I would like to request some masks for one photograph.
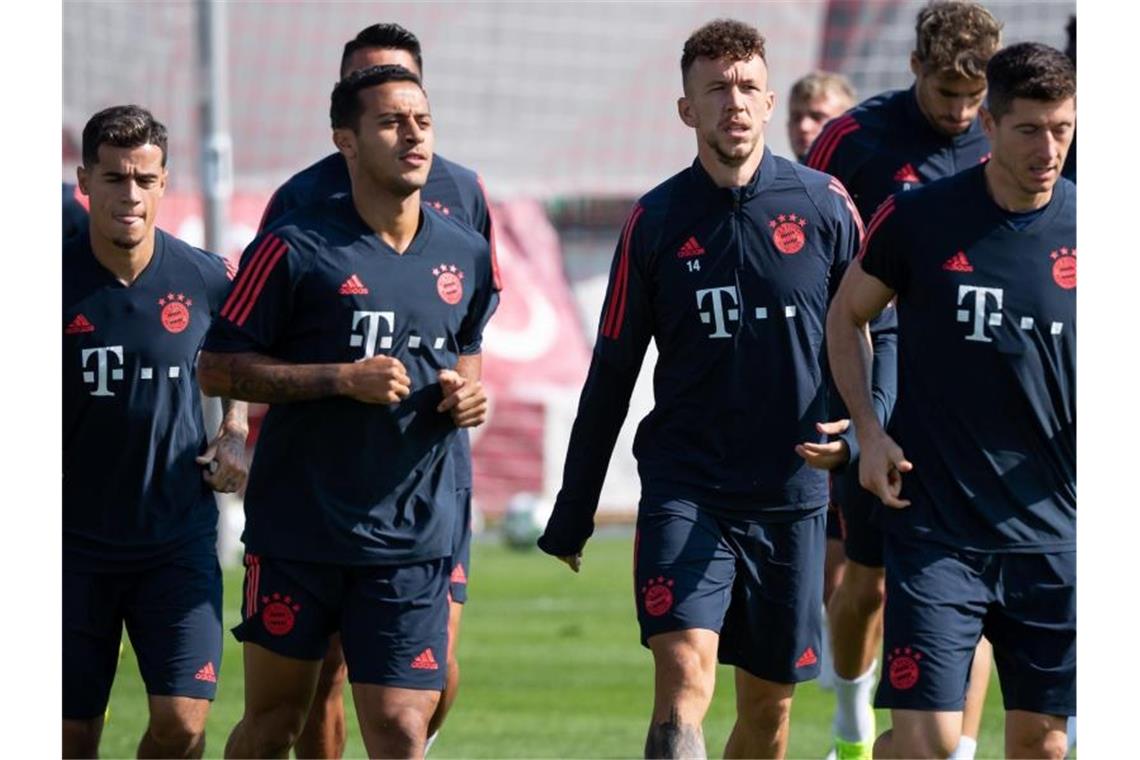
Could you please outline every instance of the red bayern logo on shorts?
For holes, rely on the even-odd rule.
[[[262,596],[261,600],[264,605],[261,615],[262,622],[266,630],[272,635],[281,636],[288,634],[294,627],[296,620],[296,615],[301,609],[301,605],[294,602],[290,596],[275,593],[269,596]]]
[[[672,589],[675,582],[671,579],[667,579],[659,575],[656,579],[650,578],[641,590],[644,606],[647,613],[654,617],[659,617],[665,614],[672,608],[674,601],[674,595]]]
[[[437,293],[444,302],[450,305],[457,305],[462,298],[464,273],[454,265],[443,264],[432,269],[432,273],[437,279]]]
[[[773,240],[777,249],[782,253],[788,255],[798,253],[803,247],[806,241],[805,228],[807,220],[794,214],[781,214],[769,222],[769,226],[772,231]]]
[[[891,686],[897,690],[909,690],[918,682],[920,675],[919,662],[922,658],[922,654],[910,647],[895,647],[887,657],[888,663],[888,675]]]
[[[181,293],[168,293],[167,296],[158,300],[158,305],[162,307],[160,315],[162,325],[168,332],[176,334],[182,332],[188,327],[190,320],[189,308],[193,301]]]
[[[1052,270],[1053,279],[1058,286],[1064,289],[1069,290],[1076,287],[1076,248],[1063,247],[1050,252],[1050,257],[1053,261]]]

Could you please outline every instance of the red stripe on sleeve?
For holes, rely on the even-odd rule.
[[[610,296],[610,300],[604,321],[603,334],[606,338],[616,339],[620,333],[621,325],[621,319],[624,315],[624,303],[628,280],[628,272],[629,246],[633,230],[637,220],[643,210],[639,205],[635,205],[624,230],[621,242],[621,253],[617,270],[615,274]]]
[[[490,247],[492,278],[492,282],[494,290],[500,292],[502,291],[502,284],[497,259],[497,251],[494,231],[495,227],[491,204],[487,195],[486,189],[482,179],[479,175],[475,175],[479,187],[482,193],[487,212],[488,220],[488,242]]]
[[[842,197],[856,224],[858,230],[860,245],[865,238],[865,229],[860,215],[857,208],[845,188],[839,180],[833,177],[829,185],[830,189],[838,194]]]
[[[850,125],[846,125],[835,133],[835,137],[821,153],[819,157],[820,167],[813,167],[822,170],[826,170],[830,165],[835,153],[843,138],[852,133],[856,132],[860,127],[854,120]]]
[[[232,320],[232,311],[240,301],[244,299],[244,295],[254,274],[266,257],[266,252],[277,238],[270,234],[264,237],[247,264],[239,269],[236,281],[220,312],[221,316]]]
[[[822,155],[828,148],[842,136],[838,133],[853,124],[857,130],[858,125],[853,116],[841,116],[826,125],[811,148],[805,162],[808,167],[826,172],[827,162],[820,159]]]
[[[894,196],[891,196],[881,204],[872,217],[868,227],[866,236],[860,248],[857,258],[862,260],[874,234],[885,220],[894,210]]]
[[[272,256],[260,274],[240,314],[233,320],[236,325],[242,326],[248,317],[274,267],[289,248],[284,242],[278,240],[276,245],[272,250]]]
[[[625,310],[628,300],[628,280],[629,254],[628,250],[632,236],[633,229],[638,219],[643,212],[643,208],[639,206],[635,211],[630,224],[630,231],[626,238],[624,255],[626,266],[626,270],[622,282],[621,296],[618,305],[618,310],[614,326],[614,331],[613,338],[617,339],[620,334],[624,321]]]

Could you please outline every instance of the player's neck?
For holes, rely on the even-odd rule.
[[[400,197],[379,188],[362,188],[360,193],[354,186],[353,203],[358,213],[366,224],[380,237],[383,242],[402,255],[411,244],[419,228],[421,212],[421,195],[418,190],[407,196]]]
[[[153,227],[140,244],[130,249],[119,247],[112,241],[97,235],[93,225],[89,225],[90,240],[93,253],[97,261],[125,285],[130,286],[149,264],[153,255],[155,243],[155,232]]]
[[[723,188],[733,188],[746,186],[755,174],[763,158],[765,144],[762,136],[751,155],[742,163],[738,165],[730,165],[723,163],[716,152],[710,147],[702,143],[698,147],[698,158],[702,166],[717,186]]]
[[[1041,193],[1028,193],[1019,188],[1015,180],[995,161],[991,159],[984,168],[984,173],[987,190],[991,198],[997,206],[1007,212],[1018,213],[1030,212],[1043,207],[1048,204],[1052,196],[1053,188]]]

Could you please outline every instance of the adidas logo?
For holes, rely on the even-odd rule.
[[[419,654],[411,663],[412,669],[438,670],[439,666],[432,652],[430,647]]]
[[[677,257],[683,259],[703,255],[705,254],[705,250],[698,242],[695,237],[691,236],[681,247],[677,253]]]
[[[340,287],[338,292],[342,295],[364,295],[369,293],[368,289],[359,278],[356,274],[352,274]]]
[[[195,676],[196,680],[214,683],[218,682],[215,670],[211,662],[207,662],[207,664],[198,670]]]
[[[95,328],[82,313],[79,313],[65,329],[65,335],[71,335],[85,333],[94,332]]]
[[[463,565],[458,563],[453,569],[450,575],[450,583],[458,583],[467,584],[467,578]]]
[[[795,664],[796,668],[806,667],[817,663],[818,659],[812,647],[810,645],[801,655]]]
[[[955,272],[973,272],[974,268],[967,259],[965,252],[960,250],[947,260],[942,266],[943,270]]]
[[[920,183],[921,181],[917,173],[912,164],[908,163],[895,172],[894,178],[896,181],[906,183]]]

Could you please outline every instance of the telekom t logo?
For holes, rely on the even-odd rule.
[[[122,381],[124,374],[122,367],[123,361],[123,346],[111,346],[81,350],[81,364],[85,369],[83,373],[83,382],[97,386],[91,393],[92,396],[114,396],[113,392],[108,389],[108,373],[112,381]],[[119,366],[115,368],[110,368],[109,355],[114,356]],[[94,370],[87,370],[91,356],[96,357]]]
[[[957,322],[967,323],[971,321],[968,295],[973,294],[972,304],[973,310],[973,332],[966,336],[967,340],[982,342],[992,342],[993,339],[985,335],[984,327],[987,323],[994,327],[1002,325],[1002,314],[1003,290],[999,288],[989,288],[966,285],[960,285],[958,291],[958,304],[963,306],[963,300],[967,301],[967,307],[957,310]],[[994,310],[987,314],[987,305],[991,296],[994,304]]]
[[[726,322],[731,321],[740,321],[740,315],[738,305],[739,301],[735,286],[729,286],[697,290],[696,297],[700,319],[705,324],[713,323],[715,330],[708,337],[715,338],[730,338],[731,334],[726,329]],[[705,300],[710,301],[712,309],[711,313],[704,310]]]
[[[350,347],[364,347],[364,355],[359,361],[375,356],[377,348],[389,350],[392,346],[395,316],[393,311],[354,311]],[[387,335],[381,337],[379,327],[382,319],[387,324]],[[357,327],[363,323],[363,333],[356,332]]]

